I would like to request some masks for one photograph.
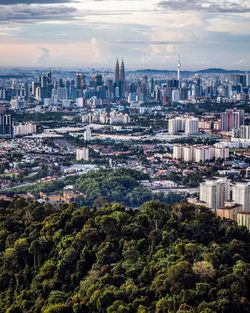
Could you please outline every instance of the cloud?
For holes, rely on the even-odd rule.
[[[50,50],[46,48],[39,48],[39,53],[34,62],[37,65],[41,65],[41,64],[43,65],[48,63],[50,59]]]
[[[177,44],[180,42],[176,41],[158,41],[142,40],[116,40],[115,43],[123,44],[140,45],[150,45],[148,44],[157,45],[166,45],[173,44]]]
[[[10,5],[27,4],[52,4],[65,3],[74,2],[76,1],[68,0],[0,0],[0,5]]]
[[[205,1],[195,0],[162,0],[158,5],[162,8],[169,10],[179,11],[190,10],[202,11],[206,12],[231,13],[243,13],[250,12],[250,4],[248,0],[209,0]]]
[[[41,5],[32,6],[26,5],[18,5],[14,7],[10,6],[0,6],[0,24],[4,24],[14,22],[25,23],[30,22],[30,23],[38,21],[49,20],[65,20],[72,19],[77,11],[75,8],[62,5],[50,7]]]

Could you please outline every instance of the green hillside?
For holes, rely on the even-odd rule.
[[[235,223],[219,219],[206,209],[194,207],[185,203],[170,207],[155,201],[147,202],[138,210],[126,209],[120,204],[109,205],[99,210],[84,208],[77,209],[73,205],[64,205],[59,208],[24,201],[18,197],[12,204],[0,202],[0,313],[9,313],[57,313],[104,312],[113,313],[154,312],[158,313],[175,312],[181,313],[186,312],[208,313],[213,312],[250,312],[250,233],[244,228],[239,228]]]

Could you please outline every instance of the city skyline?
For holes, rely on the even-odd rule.
[[[179,56],[181,54],[182,69],[193,70],[216,67],[245,70],[249,70],[250,52],[250,4],[242,0],[232,1],[189,1],[181,0],[175,1],[139,0],[131,1],[106,0],[102,1],[86,0],[73,1],[69,0],[14,0],[10,1],[0,0],[0,66],[61,67],[82,67],[113,68],[114,61],[117,57],[126,59],[127,68],[136,69],[151,68],[176,70]]]

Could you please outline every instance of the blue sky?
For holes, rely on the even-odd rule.
[[[151,68],[174,69],[180,54],[184,69],[198,69],[210,67],[221,67],[233,69],[245,69],[250,70],[250,0],[209,0],[205,1],[191,0],[57,0],[0,0],[0,66],[79,67],[112,67],[117,57],[124,58],[127,68]]]

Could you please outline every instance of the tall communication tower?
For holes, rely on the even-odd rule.
[[[181,64],[180,56],[178,56],[178,61],[177,70],[177,74],[178,86],[179,90],[181,86],[180,82],[180,78]]]
[[[177,80],[181,81],[180,80],[180,76],[181,64],[180,56],[178,56],[178,63],[177,68],[178,66],[177,73]]]

